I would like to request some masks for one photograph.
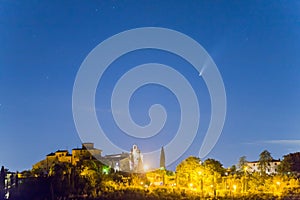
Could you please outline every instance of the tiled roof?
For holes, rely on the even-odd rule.
[[[85,150],[87,149],[78,148],[74,148],[71,150]]]
[[[280,162],[281,160],[280,159],[276,160],[277,159],[273,159],[269,162]],[[246,163],[259,163],[259,161],[249,161]]]
[[[56,154],[52,152],[49,154],[45,156],[54,156]]]
[[[68,150],[58,150],[55,152],[68,152]]]

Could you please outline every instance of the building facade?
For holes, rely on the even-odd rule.
[[[133,145],[133,146],[129,155],[129,158],[130,170],[136,172],[142,172],[143,170],[143,156],[140,150],[137,146],[138,145]]]
[[[278,167],[281,162],[280,159],[278,160],[273,159],[273,160],[268,163],[268,166],[266,170],[266,174],[274,174],[278,173],[277,170]],[[254,161],[250,162],[247,162],[247,166],[246,169],[248,173],[260,172],[259,165],[259,161]]]
[[[72,149],[72,154],[69,153],[68,150],[59,150],[53,153],[53,152],[47,155],[45,159],[40,161],[33,165],[32,169],[41,171],[41,172],[46,174],[49,170],[53,164],[60,163],[69,163],[73,165],[75,165],[80,161],[82,160],[93,159],[96,157],[101,157],[101,152],[103,152],[99,149],[94,148],[94,144],[92,143],[83,143],[81,148],[76,148]]]
[[[116,171],[122,171],[129,172],[130,170],[130,166],[129,153],[125,153],[123,152],[119,154],[115,154],[107,155],[99,159],[102,163],[108,166]]]
[[[139,173],[144,171],[143,162],[143,155],[137,145],[133,145],[131,149],[130,153],[126,153],[122,152],[121,154],[115,154],[107,155],[99,159],[100,161],[114,169],[115,171],[119,171],[132,172]]]
[[[81,160],[91,159],[96,158],[100,158],[101,156],[102,150],[95,148],[93,143],[83,143],[81,148],[76,148],[72,149],[72,164],[75,165]]]

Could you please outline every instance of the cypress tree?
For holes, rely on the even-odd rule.
[[[5,191],[5,171],[4,166],[1,167],[0,176],[0,198],[1,200],[4,199]]]
[[[160,160],[160,168],[166,169],[164,168],[166,168],[165,163],[165,154],[163,146],[161,149]]]

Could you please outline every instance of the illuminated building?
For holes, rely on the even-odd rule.
[[[135,172],[143,172],[143,156],[137,145],[133,145],[132,149],[131,149],[130,153],[125,153],[123,152],[119,154],[115,154],[107,155],[103,157],[99,158],[100,161],[114,169],[116,171]]]
[[[46,175],[52,165],[56,163],[69,163],[75,166],[78,161],[83,160],[94,159],[94,157],[101,157],[101,152],[103,152],[99,149],[94,148],[94,144],[92,143],[83,143],[81,148],[76,148],[72,149],[72,154],[71,154],[66,150],[59,150],[54,153],[47,154],[45,159],[40,161],[33,165],[33,170],[37,169],[41,169]]]
[[[280,163],[280,159],[278,160],[272,159],[274,160],[270,161],[266,170],[266,174],[276,174],[277,172],[277,168]],[[260,172],[259,165],[259,161],[253,161],[251,162],[247,162],[246,165],[247,163],[246,171],[249,173]]]
[[[120,154],[115,154],[107,155],[99,159],[100,161],[106,165],[111,167],[112,168],[116,171],[124,171],[128,172],[130,171],[129,162],[129,153],[125,153],[123,152]]]
[[[133,145],[133,146],[129,155],[129,158],[130,170],[136,172],[143,172],[143,156],[141,152],[137,146],[138,145]]]
[[[83,143],[82,146],[82,148],[76,148],[72,149],[72,164],[75,165],[78,161],[82,160],[93,159],[93,157],[98,158],[102,157],[101,156],[102,150],[95,148],[93,143]]]
[[[123,152],[119,154],[114,154],[102,156],[102,150],[95,148],[93,143],[83,143],[81,148],[76,148],[72,149],[72,155],[66,150],[59,150],[54,153],[47,154],[45,159],[40,161],[33,165],[33,170],[38,170],[46,175],[53,164],[60,163],[69,163],[75,166],[79,161],[96,159],[108,166],[116,171],[137,172],[143,172],[143,156],[137,145],[133,145],[130,153],[125,153]]]
[[[64,162],[69,163],[71,163],[72,159],[72,155],[66,150],[59,150],[54,153],[49,153],[51,154],[46,155],[46,158],[33,165],[33,170],[36,169],[42,169],[46,175],[47,172],[54,163]]]

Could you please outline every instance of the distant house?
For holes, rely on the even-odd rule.
[[[11,172],[7,169],[2,168],[4,169],[3,173],[4,171],[4,185],[1,185],[5,187],[0,189],[4,189],[3,190],[4,194],[5,199],[9,199],[11,189],[14,189],[18,184],[17,173],[13,172]],[[0,191],[1,193],[1,190]]]
[[[272,159],[274,160],[270,161],[268,166],[266,170],[266,173],[270,175],[270,174],[274,174],[278,173],[277,170],[278,166],[281,162],[279,158],[278,160]],[[248,173],[260,172],[259,165],[259,161],[254,161],[250,162],[247,162],[247,166],[246,169]]]

